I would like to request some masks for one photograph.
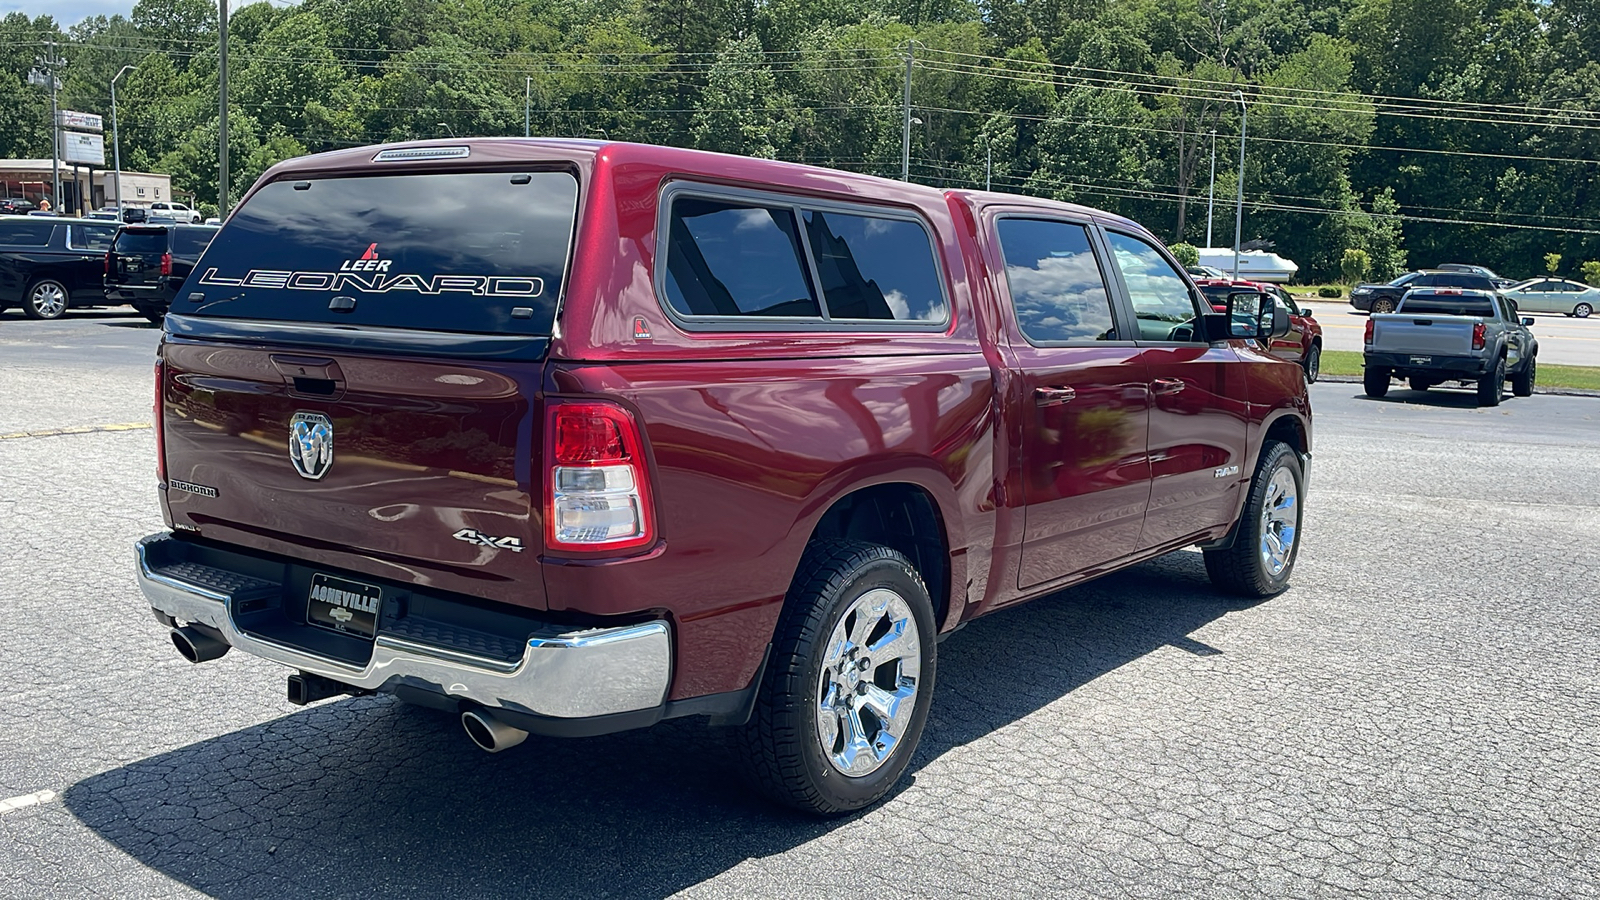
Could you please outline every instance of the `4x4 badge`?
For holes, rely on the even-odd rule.
[[[289,457],[296,470],[302,477],[313,480],[321,479],[331,467],[333,459],[333,424],[325,414],[310,412],[296,412],[290,421]]]
[[[472,544],[499,549],[508,549],[514,552],[522,552],[524,547],[520,538],[514,536],[498,537],[488,535],[471,528],[463,528],[452,535],[453,538]]]

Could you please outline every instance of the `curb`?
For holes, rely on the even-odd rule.
[[[1536,385],[1533,393],[1561,396],[1600,398],[1600,391],[1574,388],[1552,388]],[[1318,383],[1345,383],[1358,384],[1362,383],[1362,378],[1358,376],[1330,375],[1319,375]]]

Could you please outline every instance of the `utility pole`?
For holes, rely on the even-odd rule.
[[[1208,207],[1205,246],[1209,249],[1212,245],[1212,230],[1214,207],[1215,179],[1216,171],[1216,132],[1213,128],[1210,133],[1211,143],[1211,165],[1210,184],[1208,192]]]
[[[1242,232],[1242,201],[1245,172],[1245,145],[1247,126],[1247,106],[1241,91],[1234,91],[1234,97],[1241,107],[1240,161],[1239,165],[1236,206],[1236,226],[1234,246],[1233,280],[1239,279],[1240,257],[1240,248]]]
[[[52,205],[58,213],[62,212],[60,165],[61,148],[60,143],[61,132],[57,96],[59,81],[56,70],[65,62],[56,55],[55,42],[52,37],[48,43],[47,57],[44,62],[45,74],[49,81],[51,100],[51,116],[50,123],[52,143]]]
[[[135,71],[136,67],[132,65],[125,65],[113,78],[110,85],[112,110],[115,177],[116,205],[120,222],[123,203],[120,181],[121,170],[120,165],[120,146],[117,113],[116,83],[123,75],[130,71]]]
[[[218,217],[225,220],[228,214],[229,176],[228,143],[228,77],[227,72],[228,6],[229,0],[219,0],[219,146]]]
[[[986,168],[985,191],[992,190],[992,143],[986,140]]]
[[[909,181],[909,156],[912,118],[911,113],[911,86],[912,70],[914,59],[914,42],[908,42],[905,69],[903,97],[902,181]]]
[[[531,137],[530,118],[531,88],[531,77],[525,77],[525,138]]]

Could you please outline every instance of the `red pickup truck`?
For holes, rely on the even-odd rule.
[[[858,809],[885,795],[911,760],[930,704],[938,638],[980,615],[1194,544],[1220,589],[1260,598],[1283,591],[1296,561],[1312,416],[1301,371],[1266,350],[1288,324],[1250,292],[1216,316],[1157,239],[1131,221],[1091,209],[1003,194],[943,190],[793,164],[614,142],[477,138],[347,150],[287,161],[265,172],[204,253],[169,312],[154,376],[160,495],[169,530],[137,543],[137,580],[180,652],[198,663],[237,649],[287,665],[292,703],[373,690],[456,712],[477,744],[498,751],[533,733],[588,736],[690,715],[738,728],[752,780],[777,800],[825,814]]]

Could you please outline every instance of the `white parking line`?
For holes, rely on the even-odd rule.
[[[33,805],[49,802],[58,796],[53,790],[44,790],[0,801],[0,814],[2,814]]]

